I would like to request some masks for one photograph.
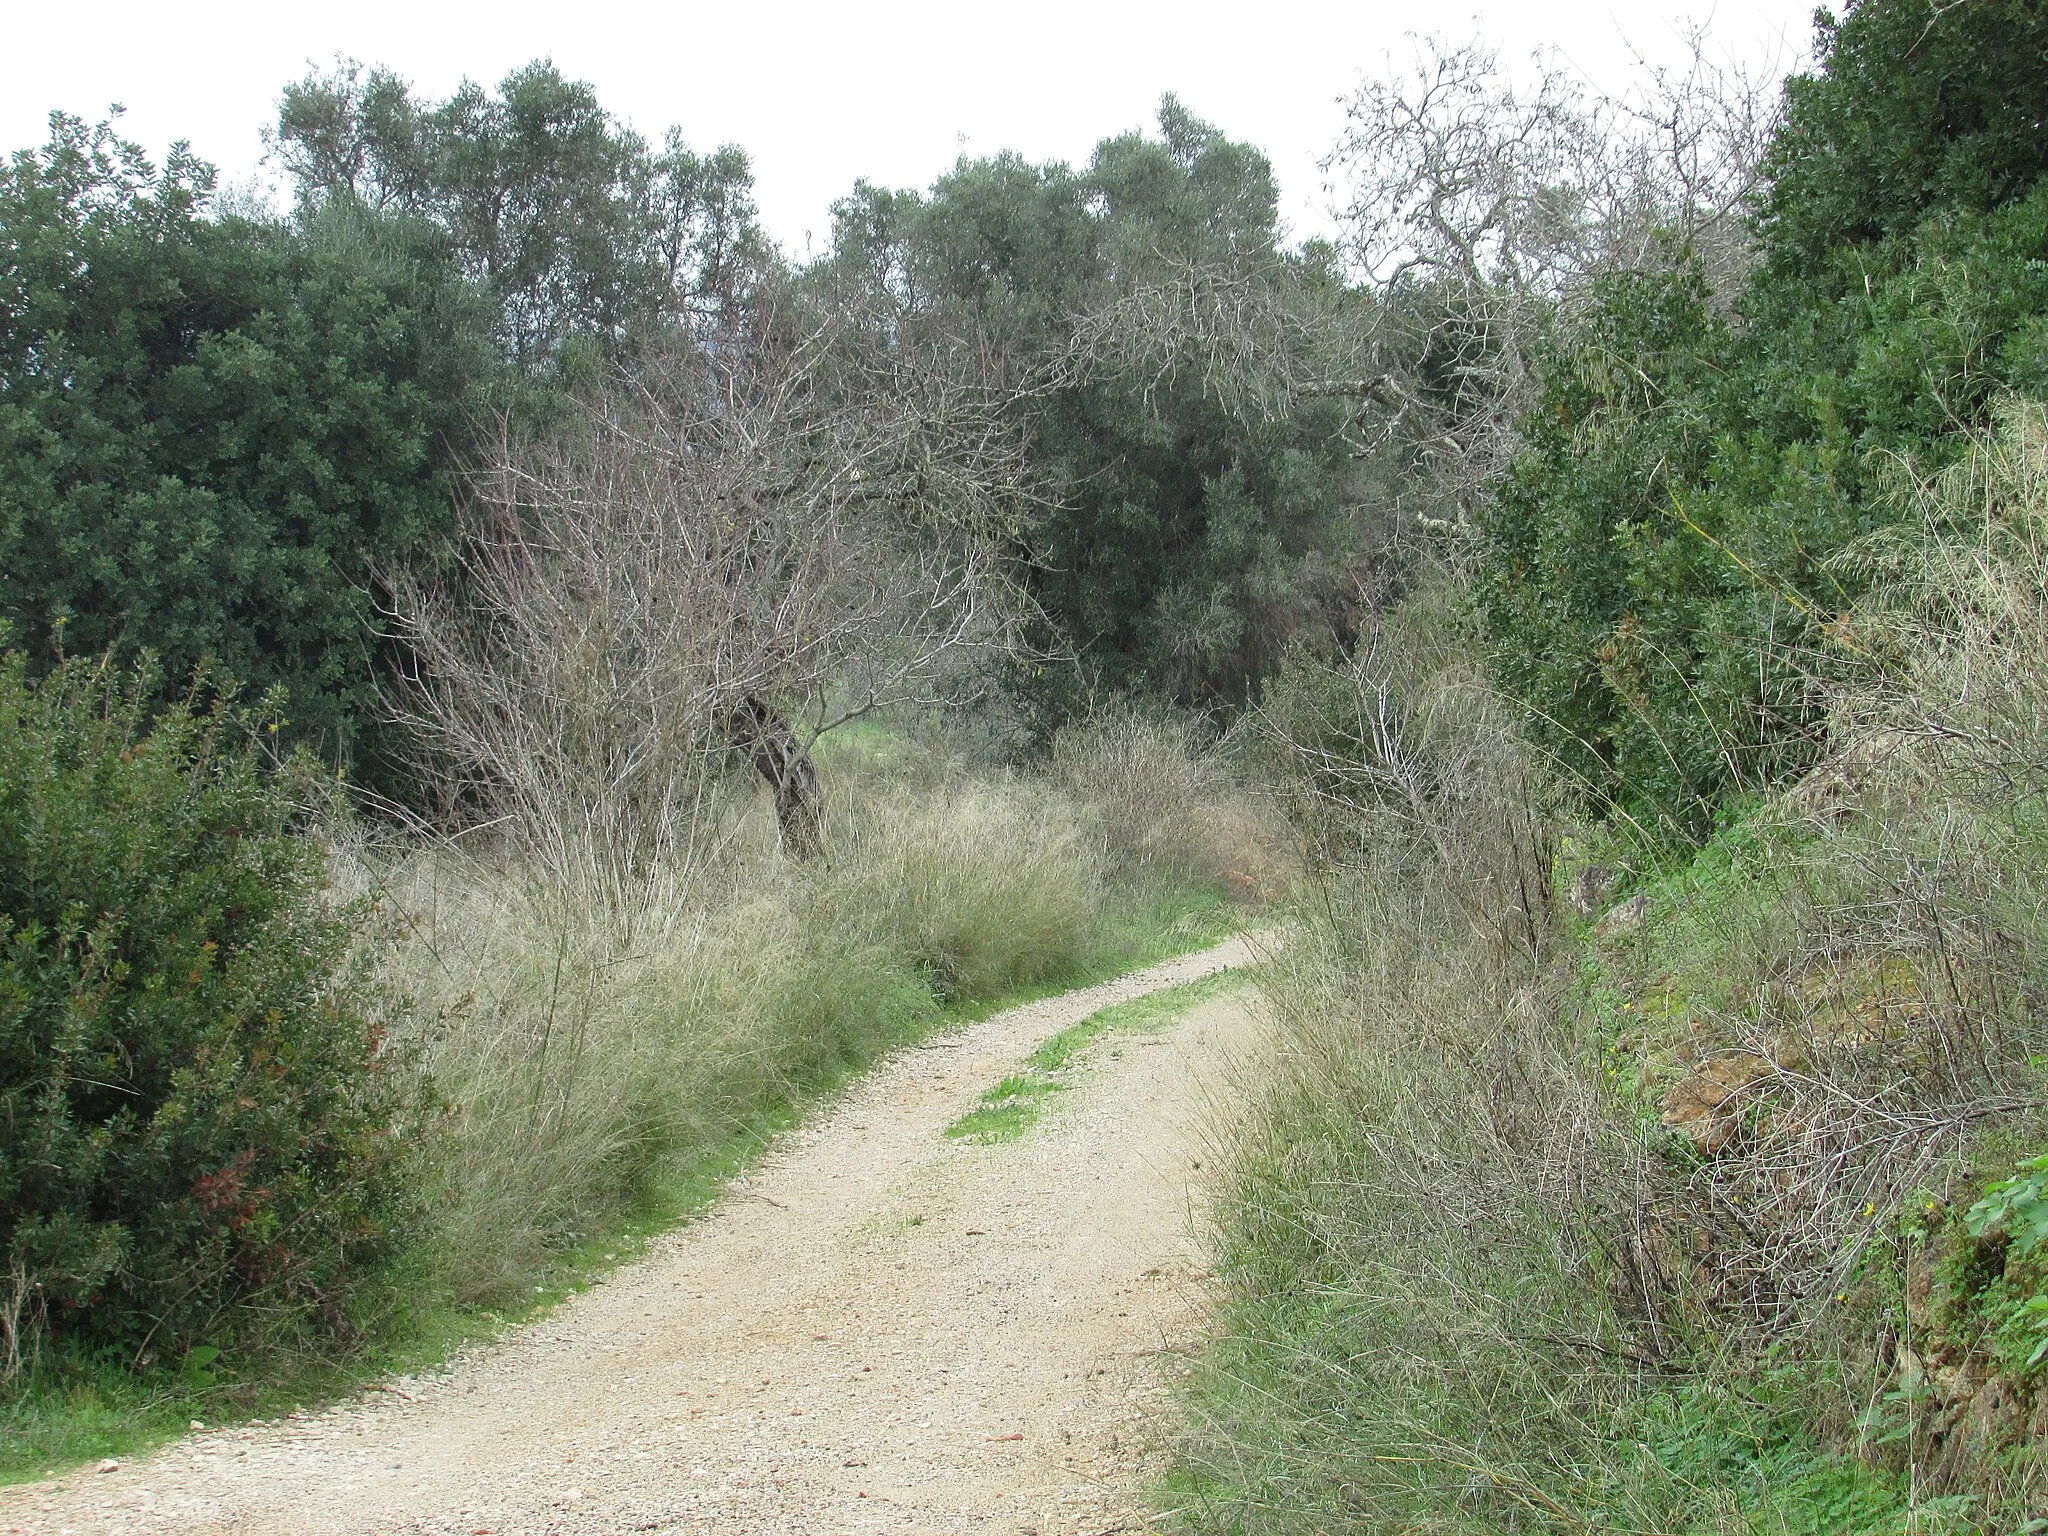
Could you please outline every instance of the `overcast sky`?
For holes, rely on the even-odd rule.
[[[1302,0],[1226,5],[1206,0],[1046,0],[995,6],[908,1],[748,4],[400,0],[298,5],[221,0],[62,6],[14,1],[0,58],[0,148],[39,142],[53,107],[95,118],[116,101],[127,108],[125,133],[156,153],[183,136],[231,182],[262,175],[260,134],[285,83],[342,55],[395,68],[428,95],[444,95],[465,76],[491,82],[538,55],[597,86],[602,103],[652,138],[676,123],[694,148],[737,142],[752,155],[765,225],[796,256],[829,229],[829,205],[860,177],[892,185],[926,185],[960,154],[1015,149],[1034,159],[1084,160],[1099,138],[1150,122],[1160,93],[1173,90],[1198,114],[1269,152],[1281,181],[1284,213],[1297,235],[1328,227],[1319,161],[1339,134],[1344,93],[1406,54],[1417,31],[1465,40],[1478,31],[1516,58],[1548,46],[1604,89],[1625,78],[1634,52],[1669,59],[1684,18],[1705,22],[1718,50],[1736,59],[1794,64],[1807,55],[1813,0],[1704,0],[1685,6],[1617,6],[1609,0],[1525,0],[1481,5]]]

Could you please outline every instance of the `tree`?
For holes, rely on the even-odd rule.
[[[1383,440],[1400,457],[1402,508],[1463,533],[1523,446],[1520,425],[1539,392],[1537,353],[1584,318],[1597,282],[1608,274],[1667,270],[1675,261],[1699,262],[1719,291],[1732,292],[1747,274],[1750,242],[1741,214],[1775,123],[1770,91],[1758,77],[1713,62],[1697,34],[1685,69],[1650,71],[1628,96],[1594,96],[1560,63],[1539,54],[1521,78],[1485,45],[1422,40],[1407,74],[1366,81],[1348,104],[1345,132],[1326,165],[1344,189],[1342,251],[1350,271],[1373,295],[1360,366],[1377,378]]]
[[[444,231],[460,268],[497,306],[499,340],[511,359],[529,367],[560,361],[564,348],[580,341],[613,356],[668,324],[700,325],[744,307],[773,258],[756,222],[747,156],[732,145],[698,157],[672,128],[658,151],[606,114],[589,84],[565,80],[549,61],[536,61],[506,76],[495,95],[466,80],[446,102],[421,101],[395,73],[347,62],[286,87],[273,142],[306,210],[344,202],[424,221]]]
[[[1034,461],[1063,494],[1028,530],[1031,589],[1059,641],[1082,661],[1083,689],[1149,687],[1199,705],[1247,699],[1294,632],[1322,613],[1349,544],[1350,403],[1239,387],[1230,368],[1205,366],[1183,337],[1147,340],[1137,332],[1172,306],[1173,285],[1192,281],[1210,294],[1255,290],[1262,316],[1332,295],[1327,256],[1282,250],[1273,179],[1263,156],[1200,122],[1169,96],[1161,107],[1158,139],[1135,133],[1103,142],[1085,172],[1003,156],[961,161],[925,195],[861,186],[836,209],[834,248],[807,280],[892,316],[891,325],[946,328],[968,339],[1009,377]],[[1068,678],[1054,673],[1028,686],[1033,701],[1054,715],[1080,702]],[[1284,325],[1257,343],[1266,358],[1310,333]]]
[[[213,173],[178,149],[160,171],[112,129],[57,115],[45,147],[16,154],[0,176],[0,618],[42,667],[62,652],[154,649],[171,679],[186,679],[204,656],[254,689],[286,686],[294,731],[344,758],[360,746],[374,703],[372,659],[384,636],[372,594],[378,564],[426,558],[450,528],[449,444],[461,435],[466,394],[494,371],[482,316],[434,230],[335,206],[295,227],[209,212]]]
[[[681,345],[639,362],[587,396],[568,430],[524,441],[508,434],[471,486],[459,582],[405,587],[399,605],[416,666],[397,702],[457,801],[478,810],[544,868],[570,875],[595,869],[622,908],[650,870],[684,879],[717,850],[717,791],[735,752],[768,782],[787,847],[802,857],[821,848],[821,788],[808,749],[822,731],[880,707],[958,701],[980,681],[972,660],[1012,645],[1021,609],[1004,561],[1034,487],[1000,391],[973,369],[973,354],[947,338],[877,347],[874,317],[761,308],[718,349]]]

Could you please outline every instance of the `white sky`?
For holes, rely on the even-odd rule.
[[[758,4],[608,0],[379,0],[303,5],[226,0],[106,0],[71,6],[0,0],[0,151],[40,142],[52,107],[96,118],[114,101],[128,107],[124,132],[157,153],[179,136],[220,167],[224,184],[261,174],[259,129],[273,118],[281,86],[340,54],[392,66],[428,95],[445,95],[465,75],[491,83],[537,55],[596,85],[602,103],[653,139],[674,122],[696,149],[734,141],[751,154],[767,229],[797,256],[829,230],[828,206],[857,179],[923,187],[958,156],[1015,148],[1031,158],[1083,162],[1099,138],[1150,122],[1159,94],[1172,89],[1197,114],[1267,151],[1281,180],[1284,214],[1298,235],[1328,228],[1319,162],[1343,121],[1339,99],[1362,77],[1408,55],[1407,34],[1436,32],[1462,42],[1478,30],[1511,57],[1553,47],[1597,85],[1617,89],[1631,68],[1631,46],[1653,60],[1674,54],[1680,19],[1701,20],[1724,56],[1790,66],[1806,57],[1813,0],[1696,0],[1690,5],[1615,5],[1612,0],[1498,0],[1442,6],[1386,0],[1267,0],[1262,6],[1199,0],[1056,0],[995,6],[908,0]]]

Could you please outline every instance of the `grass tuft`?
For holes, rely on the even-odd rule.
[[[1193,1008],[1236,990],[1250,978],[1248,970],[1228,970],[1101,1009],[1043,1041],[1027,1059],[1025,1071],[1006,1077],[980,1095],[975,1107],[948,1126],[946,1136],[979,1144],[993,1144],[1019,1139],[1035,1126],[1047,1101],[1072,1087],[1082,1053],[1103,1035],[1113,1032],[1147,1033],[1166,1027]]]

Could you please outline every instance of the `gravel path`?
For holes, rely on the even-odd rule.
[[[529,1533],[722,1533],[991,1532],[1083,1536],[1148,1529],[1136,1500],[1151,1473],[1176,1352],[1195,1339],[1203,1314],[1196,1211],[1212,1139],[1232,1103],[1230,1064],[1256,1044],[1256,1023],[1242,994],[1204,1004],[1162,1033],[1099,1041],[1090,1073],[1023,1140],[984,1148],[946,1140],[942,1129],[1042,1039],[1107,1005],[1251,960],[1256,942],[1239,939],[1125,978],[1009,1011],[894,1059],[775,1152],[708,1217],[655,1242],[643,1257],[550,1314],[428,1376],[396,1379],[341,1406],[275,1423],[195,1434],[133,1464],[0,1491],[0,1531],[44,1533],[273,1533],[277,1536],[525,1536]]]

